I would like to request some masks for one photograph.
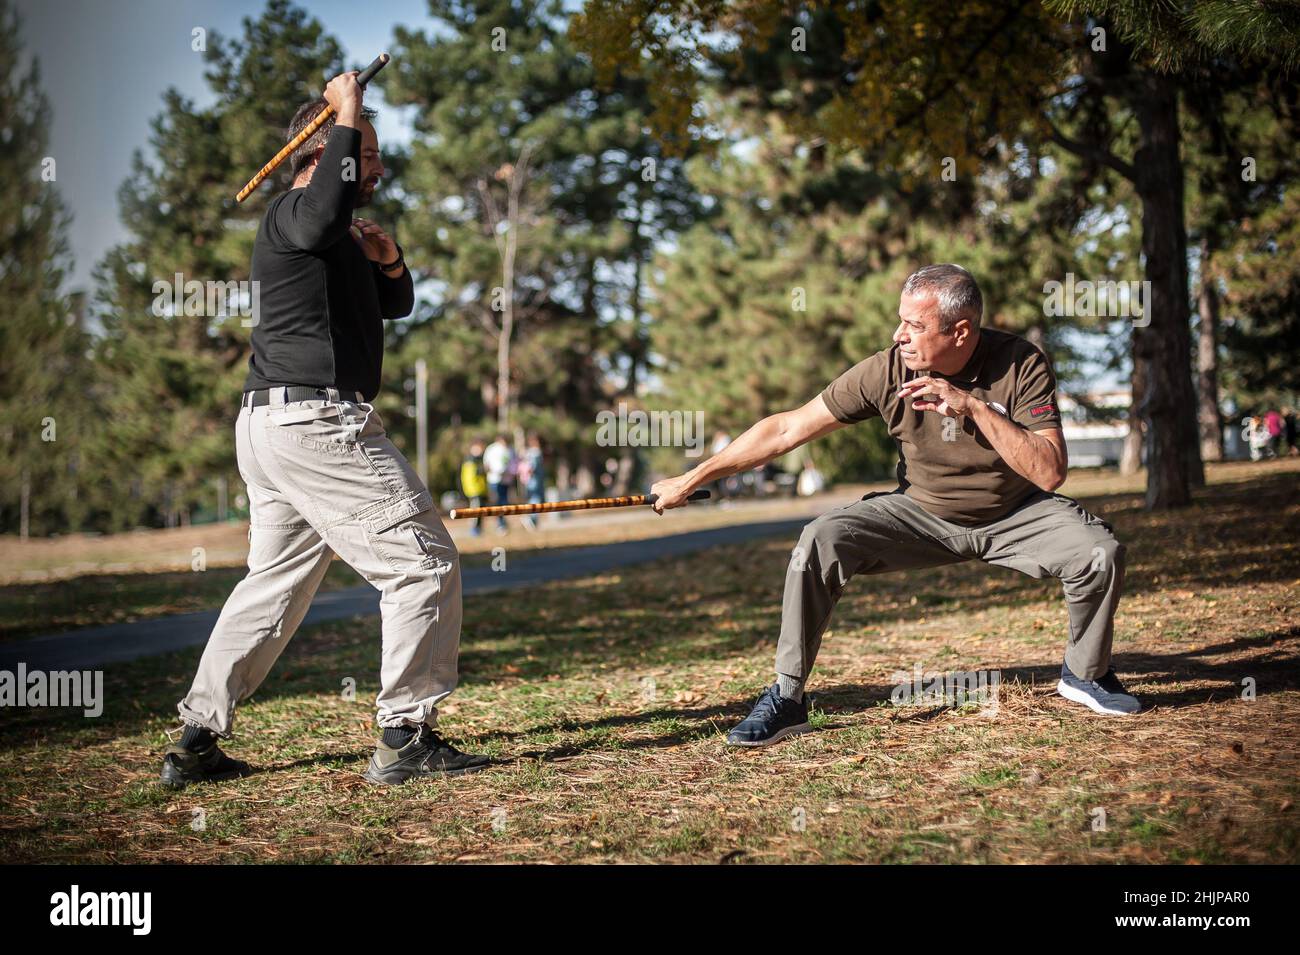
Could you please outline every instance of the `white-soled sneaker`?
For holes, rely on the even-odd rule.
[[[729,733],[726,741],[729,746],[763,747],[789,737],[810,731],[806,699],[798,702],[781,696],[778,685],[773,684],[761,695],[747,718],[740,723]]]
[[[1138,713],[1142,707],[1139,700],[1127,692],[1112,668],[1098,680],[1084,680],[1076,677],[1064,663],[1056,691],[1063,697],[1073,702],[1080,703],[1103,715],[1130,715]]]

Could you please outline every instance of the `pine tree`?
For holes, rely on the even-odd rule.
[[[1300,191],[1292,186],[1281,201],[1242,222],[1239,236],[1223,251],[1221,267],[1226,280],[1225,311],[1229,320],[1224,327],[1228,384],[1241,408],[1263,410],[1285,403],[1294,408],[1300,401],[1300,377],[1294,357],[1300,353]]]
[[[40,85],[39,63],[35,57],[25,69],[20,65],[19,20],[7,0],[0,0],[0,144],[0,163],[6,188],[0,194],[0,419],[5,454],[0,455],[0,528],[6,533],[40,535],[77,529],[82,515],[77,490],[78,471],[82,468],[80,428],[88,418],[83,388],[87,369],[80,302],[61,291],[70,262],[66,239],[69,220],[57,189],[58,157],[49,153],[50,107]]]
[[[644,372],[648,345],[642,289],[654,242],[690,221],[695,211],[676,158],[669,158],[644,128],[649,105],[646,84],[636,79],[597,92],[589,69],[566,38],[567,17],[560,2],[520,5],[501,0],[467,3],[434,1],[429,8],[441,27],[433,36],[397,29],[394,64],[384,86],[389,101],[414,108],[415,139],[400,183],[403,191],[426,198],[403,212],[401,239],[414,270],[440,287],[435,303],[406,328],[391,369],[407,369],[416,358],[427,359],[439,419],[463,425],[441,434],[431,472],[447,487],[470,429],[537,430],[558,454],[557,478],[590,492],[599,463],[609,452],[595,446],[595,413],[621,398],[635,398]],[[514,234],[512,330],[503,330],[504,292],[502,246]],[[503,224],[511,186],[523,174],[517,221],[492,228],[494,207]],[[624,481],[631,481],[635,463],[628,453]]]
[[[1199,422],[1203,456],[1214,461],[1223,456],[1221,398],[1248,409],[1261,400],[1296,402],[1296,394],[1288,394],[1286,363],[1275,360],[1295,338],[1286,295],[1260,294],[1264,288],[1284,289],[1294,261],[1281,252],[1290,245],[1284,206],[1293,202],[1300,182],[1300,158],[1295,149],[1300,112],[1300,77],[1220,64],[1213,74],[1186,90],[1187,114],[1184,131],[1189,177],[1188,213],[1189,241],[1197,250],[1196,266]]]

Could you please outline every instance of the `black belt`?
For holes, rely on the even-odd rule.
[[[241,406],[253,408],[271,405],[271,392],[280,392],[284,394],[284,403],[312,400],[342,400],[358,402],[364,401],[364,396],[359,392],[303,386],[283,386],[274,388],[250,391],[243,394]]]

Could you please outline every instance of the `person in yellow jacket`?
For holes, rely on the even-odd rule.
[[[482,440],[475,439],[470,447],[469,453],[461,465],[460,476],[461,489],[471,507],[478,507],[483,505],[488,492],[488,483],[483,461],[485,447]],[[482,532],[482,518],[474,519],[471,531],[473,536],[480,536]]]

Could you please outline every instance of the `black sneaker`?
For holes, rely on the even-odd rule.
[[[418,776],[455,776],[485,768],[492,762],[489,756],[464,754],[426,725],[417,736],[398,750],[379,741],[365,773],[366,780],[374,784],[385,785],[399,784]]]
[[[1112,668],[1101,678],[1090,681],[1077,678],[1064,663],[1056,691],[1066,699],[1085,705],[1096,712],[1107,715],[1132,715],[1140,711],[1141,705],[1137,698],[1128,694]]]
[[[778,685],[774,684],[766,689],[759,698],[748,717],[736,726],[728,735],[726,743],[733,746],[760,747],[770,745],[782,739],[810,731],[806,699],[798,702],[781,696]]]
[[[160,775],[160,784],[175,789],[181,789],[192,783],[219,781],[247,776],[252,771],[247,763],[229,757],[214,742],[205,749],[194,751],[178,745],[169,745],[165,751],[163,765]]]

